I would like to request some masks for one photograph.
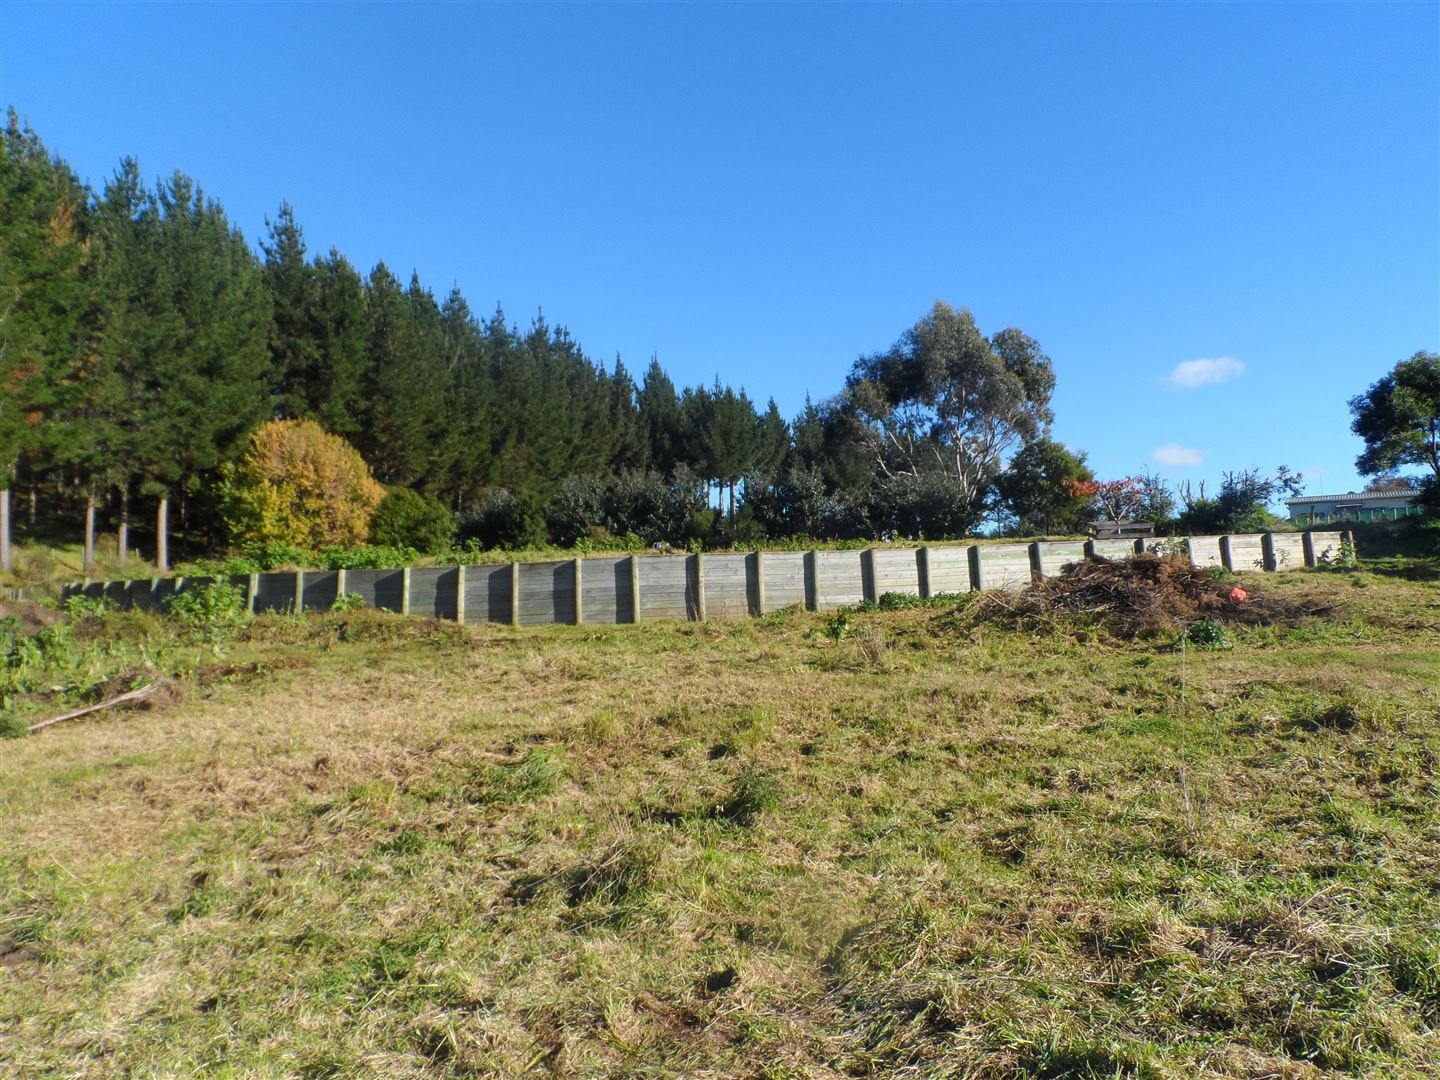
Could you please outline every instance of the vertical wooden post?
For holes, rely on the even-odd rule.
[[[87,494],[84,515],[84,535],[82,551],[82,565],[88,569],[94,565],[95,559],[95,514],[96,510],[94,493],[91,489]]]
[[[1317,565],[1317,558],[1314,545],[1313,533],[1308,528],[1302,535],[1302,539],[1303,555],[1305,566],[1309,567],[1313,567]]]
[[[758,550],[754,552],[756,613],[757,616],[763,616],[766,612],[765,583],[764,571],[763,552]]]
[[[401,615],[410,615],[411,589],[411,568],[407,566],[402,569],[401,598]]]
[[[1035,541],[1028,545],[1028,551],[1031,567],[1031,577],[1032,583],[1042,580],[1044,575],[1043,557],[1039,541]]]
[[[304,570],[297,570],[295,573],[294,590],[294,603],[293,608],[295,613],[299,614],[303,613],[304,607]]]
[[[125,481],[120,488],[119,515],[117,530],[117,557],[122,565],[127,561],[129,553],[129,482]]]
[[[702,621],[707,619],[705,592],[703,554],[697,552],[693,557],[695,561],[696,602],[697,618]]]
[[[1262,553],[1262,568],[1267,571],[1275,571],[1279,569],[1279,565],[1275,550],[1273,533],[1268,532],[1261,535]]]
[[[574,603],[575,607],[574,620],[575,625],[581,625],[583,621],[583,572],[582,567],[583,557],[576,557],[573,561],[574,595]]]
[[[1222,564],[1226,570],[1234,572],[1235,568],[1232,556],[1231,547],[1231,537],[1228,535],[1222,535],[1219,539],[1219,544]]]
[[[923,598],[931,597],[930,552],[929,546],[919,548],[917,555],[917,566],[919,595]]]
[[[347,595],[348,571],[344,568],[337,570],[335,603],[343,602],[344,598]]]
[[[0,490],[0,569],[9,572],[13,570],[13,559],[11,545],[11,490],[7,487]]]
[[[462,564],[457,567],[456,590],[456,622],[462,626],[465,622],[465,616],[466,566]]]
[[[158,571],[162,573],[168,572],[169,568],[168,559],[168,497],[162,496],[158,502],[156,521],[157,525],[156,556],[155,564]]]
[[[521,586],[520,565],[517,560],[511,562],[511,616],[510,621],[513,626],[520,626],[520,608]]]
[[[247,591],[247,612],[253,615],[255,611],[256,597],[258,592],[260,576],[259,573],[251,573],[249,577]],[[154,582],[152,578],[152,592],[153,594]]]
[[[641,593],[640,582],[639,559],[638,555],[631,555],[630,560],[630,586],[632,609],[632,622],[638,623],[641,619]]]
[[[813,549],[806,554],[804,564],[806,583],[806,605],[810,611],[820,611],[820,581],[818,551]]]
[[[970,587],[972,591],[982,591],[984,584],[980,556],[980,549],[978,545],[972,545],[967,550],[967,558],[969,566],[970,580]]]

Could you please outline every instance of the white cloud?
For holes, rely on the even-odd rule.
[[[1244,373],[1245,367],[1243,362],[1230,356],[1211,359],[1196,359],[1180,362],[1166,379],[1167,385],[1174,389],[1190,389],[1210,384],[1226,382],[1239,377]]]
[[[1185,467],[1199,465],[1204,461],[1205,455],[1202,451],[1185,447],[1173,442],[1158,447],[1152,454],[1152,460],[1161,465],[1169,467]]]

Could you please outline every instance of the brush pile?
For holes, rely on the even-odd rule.
[[[1180,629],[1204,620],[1237,625],[1294,625],[1306,617],[1331,615],[1334,609],[1328,605],[1307,606],[1285,599],[1247,593],[1230,583],[1216,580],[1207,570],[1193,567],[1188,560],[1145,554],[1117,561],[1097,557],[1067,567],[1060,576],[1042,580],[1019,594],[987,593],[979,602],[977,616],[986,621],[1017,624],[1053,622],[1057,619],[1098,623],[1120,637],[1133,638],[1149,631]]]

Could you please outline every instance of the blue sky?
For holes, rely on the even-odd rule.
[[[91,5],[0,1],[0,102],[14,105],[82,176],[99,186],[126,153],[152,178],[182,168],[219,199],[253,242],[282,199],[293,202],[313,252],[336,246],[364,270],[382,259],[443,293],[457,283],[477,310],[527,322],[540,306],[600,360],[620,354],[636,373],[656,354],[678,383],[731,381],[795,414],[806,397],[834,394],[857,355],[884,349],[938,298],[971,309],[985,332],[1016,325],[1040,340],[1057,368],[1055,433],[1107,477],[1154,467],[1170,480],[1217,483],[1224,469],[1285,464],[1308,473],[1308,492],[1345,490],[1356,482],[1347,400],[1415,350],[1440,348],[1440,4],[952,5]]]

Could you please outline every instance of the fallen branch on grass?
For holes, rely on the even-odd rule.
[[[53,717],[29,726],[28,731],[32,734],[40,730],[65,721],[76,719],[96,712],[145,700],[168,684],[162,679],[97,703]]]

